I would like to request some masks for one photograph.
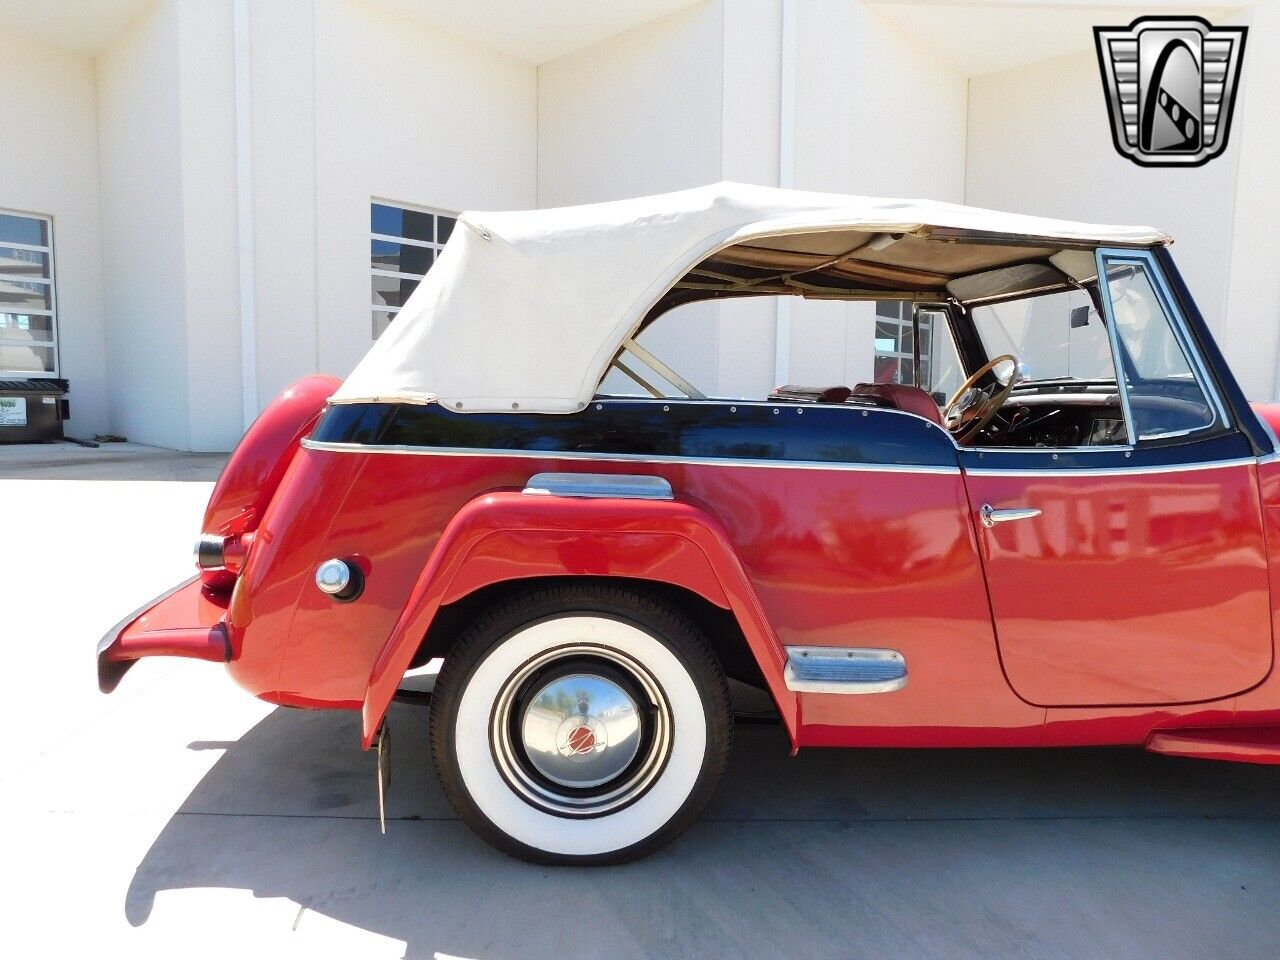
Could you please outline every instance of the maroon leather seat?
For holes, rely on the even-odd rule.
[[[924,417],[942,427],[941,413],[938,406],[929,394],[922,389],[911,385],[887,383],[860,383],[853,388],[853,395],[880,399],[892,408]]]

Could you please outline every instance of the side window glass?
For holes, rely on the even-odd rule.
[[[926,304],[916,305],[909,301],[892,300],[875,302],[874,365],[872,378],[875,383],[918,384],[933,395],[939,403],[944,403],[964,379],[944,309]],[[918,321],[920,334],[920,370],[916,372],[914,364],[913,324]]]
[[[966,376],[963,371],[946,314],[941,310],[923,308],[918,311],[920,323],[922,347],[922,385],[939,405],[943,405],[965,380]]]
[[[1212,426],[1218,420],[1205,383],[1196,370],[1191,350],[1171,315],[1172,306],[1158,287],[1148,260],[1107,255],[1104,259],[1108,305],[1114,326],[1122,373],[1127,391],[1134,435],[1140,440],[1182,435]]]

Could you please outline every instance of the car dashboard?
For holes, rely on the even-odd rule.
[[[1002,407],[998,416],[983,431],[976,445],[992,447],[1079,447],[1119,445],[1127,442],[1121,401],[1114,381],[1073,381],[1069,383],[1032,382],[1016,386]]]

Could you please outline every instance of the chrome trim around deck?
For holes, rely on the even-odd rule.
[[[537,459],[542,461],[573,460],[597,462],[695,464],[712,466],[847,471],[886,473],[935,474],[959,476],[959,466],[837,462],[674,456],[576,451],[409,446],[405,445],[381,445],[320,441],[304,438],[300,444],[306,449],[326,452],[380,455],[387,454],[429,456],[463,456]]]
[[[1224,460],[1183,463],[1174,463],[1127,467],[1122,466],[1089,468],[1065,467],[1048,467],[1040,469],[970,468],[965,471],[968,476],[979,477],[1046,477],[1059,476],[1082,477],[1102,477],[1151,474],[1170,474],[1223,469],[1258,464],[1258,459],[1251,457]]]
[[[674,496],[670,482],[661,477],[646,475],[567,473],[544,472],[533,475],[522,492],[528,495],[556,496],[586,498],[610,498],[660,500],[673,500]]]
[[[788,646],[784,677],[787,688],[794,692],[846,694],[886,693],[902,689],[907,683],[907,666],[904,656],[896,650],[881,648],[850,648],[799,646]]]

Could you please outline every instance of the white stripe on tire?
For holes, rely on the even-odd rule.
[[[461,778],[474,803],[497,828],[522,844],[553,854],[584,856],[603,854],[635,845],[658,831],[676,815],[693,790],[702,767],[706,749],[706,720],[704,707],[690,673],[663,643],[639,628],[610,618],[595,616],[562,616],[521,629],[491,651],[473,672],[460,699],[452,739]],[[499,773],[489,743],[489,721],[494,704],[506,680],[531,658],[557,646],[585,642],[618,650],[643,664],[666,694],[672,713],[673,747],[665,768],[646,794],[620,811],[588,819],[563,818],[536,809],[514,792]]]

